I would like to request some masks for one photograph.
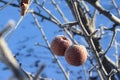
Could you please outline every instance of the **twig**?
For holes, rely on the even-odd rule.
[[[4,9],[6,7],[14,1],[15,0],[10,0],[10,1],[6,3],[6,4],[1,7],[0,6],[0,10]]]
[[[105,70],[99,57],[99,55],[96,49],[92,39],[88,37],[90,36],[89,35],[84,26],[82,22],[81,18],[79,14],[78,8],[79,6],[78,7],[78,2],[77,1],[73,1],[73,0],[72,1],[68,0],[69,3],[70,1],[72,5],[73,3],[73,8],[72,6],[73,10],[73,11],[77,20],[78,20],[79,24],[81,27],[81,28],[83,31],[87,40],[88,40],[89,45],[90,45],[95,56],[95,58],[97,61],[99,65],[102,69],[100,69],[100,73],[101,72],[99,76],[100,76],[101,79],[106,79],[106,77],[105,77],[107,74]],[[101,77],[101,75],[102,75],[102,76]]]
[[[69,24],[69,28],[70,27],[74,26],[74,23],[70,23],[68,19],[66,18],[64,14],[60,8],[54,0],[51,0],[52,2],[55,6],[59,13],[62,17],[65,22],[67,23],[65,24]],[[70,38],[74,44],[78,44],[79,43],[75,40],[73,38],[70,32],[69,33],[69,29],[68,31],[66,27],[63,27],[64,30]],[[75,22],[75,24],[77,23],[79,22]],[[58,26],[59,26],[59,25],[58,24]]]
[[[96,8],[99,12],[108,18],[113,22],[120,25],[120,19],[113,14],[103,8],[99,1],[100,0],[84,0],[86,1]]]
[[[53,18],[44,16],[43,14],[33,11],[31,12],[38,16],[42,18],[43,19],[47,20],[55,24],[58,24],[58,21],[55,21]]]
[[[118,16],[120,16],[120,11],[115,1],[116,0],[112,0],[112,2],[117,12],[118,12]]]
[[[84,74],[84,79],[87,80],[87,78],[86,69],[84,65],[82,65],[82,67]]]
[[[114,40],[114,44],[115,52],[116,64],[119,68],[119,64],[120,66],[119,61],[120,63],[119,59],[118,47],[118,43],[117,40]]]
[[[8,4],[12,6],[14,7],[18,7],[20,6],[13,3]],[[0,2],[5,3],[3,4],[7,4],[9,3],[6,1],[0,0]]]
[[[33,80],[38,80],[39,76],[39,75],[45,67],[44,63],[43,65],[41,65],[35,76]]]
[[[0,36],[3,37],[8,36],[11,30],[13,30],[14,26],[15,26],[15,22],[12,20],[10,20],[4,29],[4,31],[3,29],[0,33]]]
[[[56,8],[58,12],[59,12],[63,19],[66,23],[67,24],[69,24],[69,27],[75,23],[69,23],[69,21],[65,16],[61,9],[60,8],[58,4],[57,6],[57,3],[53,0],[50,1],[54,4],[52,5],[55,5]],[[75,44],[77,44],[79,43],[75,40],[73,38],[70,33],[66,28],[67,27],[64,27],[63,28],[64,30],[70,38]],[[82,66],[84,71],[85,77],[86,79],[86,75],[85,68],[86,67]],[[66,25],[63,24],[63,25],[61,25],[62,27],[64,25],[64,26],[66,26]],[[81,34],[81,33],[82,32],[78,33]],[[75,24],[77,23],[76,21]],[[60,26],[60,25],[57,25],[59,26]],[[73,30],[73,29],[72,28],[72,30]],[[77,31],[77,30],[76,29],[76,31]]]
[[[35,1],[35,3],[40,7],[48,14],[49,14],[50,18],[51,16],[53,20],[54,19],[55,22],[56,20],[58,25],[60,22],[51,12],[52,11],[50,11],[42,5],[36,0]]]
[[[56,7],[57,10],[60,14],[64,20],[64,21],[69,22],[69,21],[64,14],[60,8],[58,4],[57,6],[57,2],[56,4],[55,0],[51,0],[52,4]]]
[[[92,38],[95,34],[96,36],[96,33],[99,31],[97,30],[96,29],[95,31],[88,36],[90,37]]]
[[[111,47],[114,40],[115,40],[116,34],[117,33],[114,27],[113,34],[112,38],[108,47],[105,51],[103,55],[104,55],[108,52]]]
[[[61,22],[54,19],[54,16],[52,16],[54,14],[49,13],[51,14],[47,13],[50,15],[51,15],[51,17],[44,16],[44,15],[38,12],[30,10],[30,12],[32,12],[36,15],[42,18],[43,19],[47,20],[57,25],[61,28],[65,27],[67,26],[64,26],[60,23]],[[77,31],[78,30],[74,31],[73,29],[73,33],[74,32],[77,34],[82,35],[84,34],[80,31],[79,33],[79,30]],[[17,5],[13,3],[9,5],[11,5],[11,6],[19,8],[19,5]],[[0,1],[3,3],[8,3],[5,1]],[[21,21],[22,21],[22,20],[21,19]],[[19,22],[19,21],[18,20],[18,22]],[[73,21],[73,23],[74,23],[74,22]],[[17,24],[18,24],[18,23],[17,22]],[[66,24],[67,24],[67,23],[66,22]],[[68,22],[68,24],[69,24],[69,23]]]
[[[19,80],[31,80],[29,76],[28,76],[26,72],[23,71],[18,63],[12,54],[12,53],[4,39],[3,40],[2,36],[0,36],[0,60],[4,63],[12,70],[14,74],[18,79]],[[7,28],[11,29],[9,28],[10,26],[6,27],[4,30],[3,28],[3,32],[6,33],[8,33],[6,31],[8,30],[6,29]],[[13,27],[12,26],[12,28],[13,28]]]
[[[34,14],[32,12],[32,15],[36,23],[36,24],[40,30],[41,34],[42,34],[43,38],[45,41],[50,50],[50,51],[52,54],[57,63],[64,74],[64,75],[66,78],[66,80],[69,80],[69,76],[68,75],[64,69],[64,68],[61,63],[58,59],[56,55],[54,54],[53,53],[50,47],[50,45],[46,36],[42,28]]]
[[[110,80],[112,76],[116,73],[117,73],[117,70],[113,69],[112,69],[108,76],[108,77]]]
[[[65,16],[61,9],[60,8],[54,0],[51,0],[53,4],[53,6],[54,4],[56,8],[59,13],[62,17],[63,19],[66,23],[67,24],[69,24],[69,27],[72,26],[70,27],[74,26],[74,23],[73,24],[69,22],[69,21]],[[67,29],[66,27],[67,26],[63,27],[65,33],[67,33],[67,34],[70,38],[74,44],[78,44],[79,43],[75,40],[73,38],[71,34]],[[76,23],[77,23],[79,22],[74,22]],[[58,26],[59,26],[59,25],[58,24]],[[61,26],[61,25],[60,24],[60,26]]]
[[[99,29],[100,27],[100,33],[99,38],[101,39],[104,35],[105,33],[104,28],[105,30],[104,26],[100,25]]]
[[[41,46],[47,49],[49,49],[49,47],[41,44],[42,43],[35,43],[36,46]]]
[[[83,9],[84,8],[86,13],[91,17],[90,11],[88,7],[85,3],[85,1],[81,0],[78,1],[83,5]]]
[[[9,39],[13,33],[22,21],[25,17],[27,14],[23,15],[25,16],[20,16],[20,18],[19,19],[13,29],[12,27],[12,30],[10,30],[8,36],[7,34],[6,39]],[[29,7],[28,5],[27,12],[29,8],[32,3],[32,0],[31,1],[30,3],[29,1]]]

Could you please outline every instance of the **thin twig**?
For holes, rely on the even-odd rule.
[[[49,47],[44,45],[40,43],[35,43],[36,46],[41,46],[47,49],[49,49]]]
[[[70,80],[69,79],[68,75],[64,69],[64,68],[61,63],[58,59],[56,55],[54,54],[53,53],[50,47],[50,45],[46,36],[42,28],[34,14],[32,12],[32,15],[36,23],[36,24],[40,30],[41,34],[42,34],[43,38],[45,41],[50,50],[50,51],[52,54],[57,63],[64,74],[64,75],[66,78],[66,80]]]
[[[78,1],[82,4],[82,5],[88,15],[91,17],[90,11],[88,7],[85,3],[85,1],[81,0]]]
[[[13,29],[15,25],[15,24],[14,20],[10,20],[4,29],[4,31],[3,29],[0,33],[0,36],[3,37],[8,36],[11,30],[13,30]]]
[[[57,10],[60,14],[64,20],[64,21],[69,22],[69,21],[64,14],[57,3],[56,4],[55,0],[51,0],[52,4],[56,7]]]
[[[119,57],[118,48],[118,44],[117,40],[114,40],[114,44],[115,52],[116,64],[119,68],[120,63],[119,65]]]
[[[102,6],[99,1],[100,0],[84,0],[86,1],[96,8],[99,12],[105,16],[113,22],[120,25],[120,19],[113,14],[109,12],[111,11],[108,11],[104,8]]]
[[[30,77],[28,76],[26,72],[23,71],[15,58],[12,54],[11,50],[9,48],[5,40],[2,38],[2,36],[0,36],[0,59],[3,63],[5,63],[13,72],[17,79],[18,78],[18,80],[31,80]],[[3,31],[1,32],[8,33],[6,32],[7,30],[6,28],[10,29],[10,28],[14,28],[9,26],[8,27],[5,27],[5,29],[3,29]],[[10,28],[9,27],[10,27]],[[2,34],[2,33],[1,33]]]
[[[12,6],[15,7],[19,7],[19,5],[12,3],[8,4]],[[9,3],[6,1],[0,0],[1,3],[7,4]]]
[[[118,13],[118,16],[120,16],[120,12],[119,8],[116,3],[115,0],[112,0],[112,2],[115,8]]]
[[[43,65],[41,65],[35,76],[33,80],[38,80],[39,76],[39,75],[45,67],[44,63]]]
[[[28,12],[27,13],[27,14],[23,15],[25,16],[20,16],[20,17],[15,26],[14,25],[14,29],[13,27],[11,31],[10,29],[8,36],[7,34],[6,39],[9,39],[13,33],[17,28],[19,25],[28,13]],[[32,4],[32,0],[31,1],[30,3],[29,1],[29,6],[28,6],[27,10],[27,12],[30,6]]]
[[[69,24],[69,28],[72,24],[70,26],[69,22],[70,23],[69,21],[65,16],[61,9],[54,0],[51,0],[52,2],[55,6],[57,10],[62,17],[63,19],[66,23],[67,24]],[[74,44],[78,44],[79,43],[75,40],[73,38],[70,32],[69,33],[69,29],[68,31],[66,27],[63,27],[64,31],[70,38]],[[59,25],[58,24],[58,26],[59,26]]]
[[[111,47],[114,40],[115,40],[116,34],[117,33],[115,29],[113,31],[113,35],[109,45],[107,49],[105,50],[104,55],[108,52]]]
[[[39,1],[35,0],[35,3],[40,7],[48,14],[49,14],[50,17],[53,17],[51,18],[55,20],[53,21],[57,21],[59,25],[60,22],[58,18],[57,20],[57,17],[56,17],[52,14],[50,10],[49,10],[39,3]]]
[[[117,73],[117,70],[113,69],[112,69],[108,76],[108,77],[110,80],[112,76],[116,73]]]
[[[6,4],[1,7],[0,6],[0,10],[4,9],[5,8],[13,2],[15,0],[10,0],[10,1],[6,3]]]
[[[89,35],[84,26],[82,22],[81,18],[79,14],[78,8],[79,6],[78,7],[78,2],[77,1],[73,1],[73,0],[72,1],[68,0],[69,3],[70,1],[72,5],[73,3],[73,11],[75,15],[75,16],[79,23],[80,26],[81,24],[81,29],[82,29],[85,35],[87,40],[88,40],[88,42],[90,45],[95,56],[95,58],[97,61],[99,65],[102,69],[100,69],[101,74],[99,74],[100,78],[105,79],[107,78],[105,77],[107,74],[105,70],[99,57],[99,55],[92,40],[92,39],[88,37]],[[102,76],[101,77],[101,75],[102,75]]]

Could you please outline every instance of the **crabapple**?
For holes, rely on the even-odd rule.
[[[68,47],[72,45],[72,43],[67,37],[63,35],[58,35],[60,36],[57,36],[52,40],[51,45],[51,49],[53,52],[55,54],[59,56],[64,56],[65,51]]]
[[[68,63],[72,65],[77,66],[84,64],[87,58],[87,53],[88,55],[86,48],[82,45],[74,45],[70,46],[67,50],[66,48],[65,54],[65,58]]]

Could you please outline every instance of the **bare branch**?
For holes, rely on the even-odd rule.
[[[79,14],[79,13],[78,9],[79,11],[78,6],[79,8],[78,3],[77,1],[71,1],[71,5],[73,2],[73,11],[77,20],[78,21],[80,26],[81,26],[81,28],[83,31],[88,42],[88,43],[92,49],[92,50],[94,54],[95,58],[99,65],[102,69],[100,69],[100,73],[102,74],[99,75],[101,79],[107,79],[106,75],[107,77],[107,74],[103,66],[100,58],[99,59],[99,55],[94,44],[93,40],[90,38],[88,37],[90,36],[88,32],[86,31],[85,27],[82,22],[81,18]],[[70,2],[69,0],[67,1]],[[101,75],[102,75],[102,76],[101,77]]]
[[[112,38],[108,47],[104,53],[104,55],[108,52],[111,47],[114,40],[115,40],[116,34],[117,33],[114,27],[113,29],[113,34]]]
[[[2,38],[2,36],[0,36],[0,59],[3,63],[5,63],[13,72],[15,76],[20,80],[30,80],[30,77],[21,69],[20,65],[18,63],[12,54],[12,52],[10,50],[6,42],[5,42],[5,40]],[[10,29],[9,27],[11,27],[11,26],[6,27],[5,29],[3,29],[3,31],[2,31],[3,33],[8,33],[6,32],[7,30]],[[8,28],[8,29],[6,29],[6,28]],[[12,27],[13,28],[13,27]],[[2,33],[1,33],[2,34]]]
[[[36,4],[40,7],[48,14],[49,14],[50,18],[51,16],[53,20],[54,18],[54,21],[57,21],[58,25],[60,23],[59,19],[56,18],[51,12],[51,11],[46,8],[42,5],[36,0],[35,0]]]
[[[57,56],[53,54],[52,50],[51,52],[50,44],[47,38],[40,22],[38,22],[38,18],[40,18],[44,25],[44,20],[51,22],[59,27],[61,31],[62,31],[70,38],[73,43],[74,44],[72,45],[77,44],[79,45],[78,41],[76,38],[80,37],[85,38],[85,40],[87,44],[87,48],[89,51],[88,58],[92,67],[88,73],[86,71],[88,67],[85,68],[85,65],[83,65],[84,79],[88,80],[87,79],[86,74],[88,74],[92,77],[91,73],[93,70],[97,71],[98,74],[101,80],[116,80],[116,76],[118,78],[120,78],[120,73],[119,62],[120,64],[119,56],[118,52],[119,54],[118,46],[120,46],[120,42],[119,44],[117,41],[119,34],[119,32],[117,36],[117,31],[119,31],[120,33],[120,29],[113,26],[112,28],[106,27],[101,23],[97,22],[99,18],[96,16],[100,16],[98,15],[103,14],[103,16],[107,17],[109,22],[109,20],[115,24],[115,26],[119,26],[120,24],[120,18],[119,20],[120,11],[117,4],[115,0],[111,0],[113,5],[113,8],[116,9],[118,16],[115,16],[116,13],[114,14],[109,11],[103,7],[100,1],[100,0],[67,0],[63,1],[66,2],[68,4],[67,9],[71,11],[73,15],[69,14],[72,18],[74,20],[70,21],[69,21],[67,17],[64,15],[67,15],[61,7],[62,6],[58,4],[56,0],[44,0],[40,1],[38,0],[34,0],[33,4],[31,1],[31,5],[32,3],[36,11],[28,9],[27,8],[27,13],[25,10],[25,15],[20,17],[16,24],[14,22],[10,22],[11,24],[6,25],[6,26],[0,33],[0,60],[4,63],[11,69],[15,76],[14,76],[9,79],[14,79],[18,78],[20,80],[31,80],[36,79],[34,80],[41,79],[49,79],[40,77],[39,76],[41,72],[41,66],[40,68],[36,73],[36,75],[30,74],[22,70],[20,65],[19,64],[13,56],[12,53],[7,45],[6,40],[5,42],[4,37],[5,39],[11,36],[12,34],[20,24],[24,18],[28,13],[31,13],[33,18],[34,18],[35,23],[40,31],[42,36],[42,37],[46,43],[45,45],[44,45],[40,43],[36,43],[35,45],[40,46],[49,50],[52,54],[54,59],[58,65],[61,70],[63,75],[65,76],[66,80],[69,80],[69,73],[67,73],[64,67],[61,63]],[[104,39],[104,35],[106,36],[107,31],[112,31],[113,33],[113,35],[111,37],[110,42],[107,47],[105,51],[103,51],[104,44],[102,44],[101,45],[100,40]],[[20,9],[21,7],[16,3],[12,3],[13,0],[8,1],[0,0],[1,5],[0,8],[1,10],[8,6],[11,6]],[[111,48],[113,44],[115,51],[114,52],[116,60],[116,62],[113,61],[112,58],[107,56],[106,54]],[[52,9],[47,8],[48,6],[48,2],[50,2],[50,4],[54,9],[54,6],[59,16],[60,17],[56,16],[55,15],[52,11]],[[101,26],[99,30],[100,30],[99,34],[97,34],[98,30],[97,29],[99,24],[101,24],[104,26]],[[33,56],[36,58],[41,58],[40,56],[36,55]],[[92,7],[88,4],[90,4],[94,7],[90,8]],[[100,14],[97,14],[97,12],[98,10]],[[62,24],[61,18],[64,22]],[[81,39],[83,42],[84,40],[83,38],[83,40]],[[15,74],[20,73],[17,75]],[[94,12],[92,11],[93,9],[94,11]],[[109,33],[111,33],[111,32],[107,32]],[[92,58],[94,59],[89,59]],[[114,41],[114,45],[113,43]]]
[[[4,37],[7,36],[5,37],[9,36],[10,32],[14,29],[15,23],[13,20],[10,20],[4,29],[4,30],[1,31],[0,34],[1,37]]]
[[[49,49],[49,47],[41,44],[42,43],[35,43],[36,46],[40,46],[45,48],[48,49]]]
[[[119,68],[120,63],[119,65],[119,57],[118,48],[118,44],[117,40],[114,40],[114,44],[115,52],[116,64]]]
[[[2,6],[1,5],[0,10],[4,9],[5,8],[13,2],[15,0],[10,0],[10,1],[6,3]]]
[[[96,8],[99,12],[108,18],[115,23],[120,25],[120,19],[113,14],[103,8],[99,1],[100,0],[84,0],[86,1]]]
[[[69,22],[69,21],[63,13],[59,6],[55,1],[56,0],[51,0],[52,4],[55,5],[55,6],[57,10],[60,14],[64,20],[64,21]]]
[[[34,78],[34,80],[38,80],[39,79],[39,75],[45,67],[44,63],[43,65],[41,65],[39,69]]]
[[[118,16],[120,16],[120,11],[115,1],[116,0],[112,0],[112,2],[117,12],[118,12]]]
[[[64,74],[64,76],[65,76],[67,80],[69,80],[69,76],[68,75],[64,69],[64,68],[60,62],[55,54],[53,54],[52,49],[51,51],[50,45],[46,36],[43,30],[41,25],[39,23],[37,19],[33,13],[32,14],[32,15],[36,23],[36,24],[40,30],[41,34],[42,34],[43,38],[45,41],[50,50],[50,51],[52,54],[57,63]]]
[[[8,4],[12,6],[15,7],[19,7],[19,5],[12,3]],[[7,4],[9,3],[6,1],[0,0],[0,2],[5,3],[3,4]]]

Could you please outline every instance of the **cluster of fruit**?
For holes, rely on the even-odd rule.
[[[51,45],[51,49],[53,52],[55,54],[59,56],[65,56],[66,61],[70,64],[74,66],[78,66],[84,64],[87,58],[87,53],[88,55],[86,48],[82,45],[72,45],[71,39],[70,41],[67,37],[64,36],[64,35],[60,35],[56,37],[52,40]]]

